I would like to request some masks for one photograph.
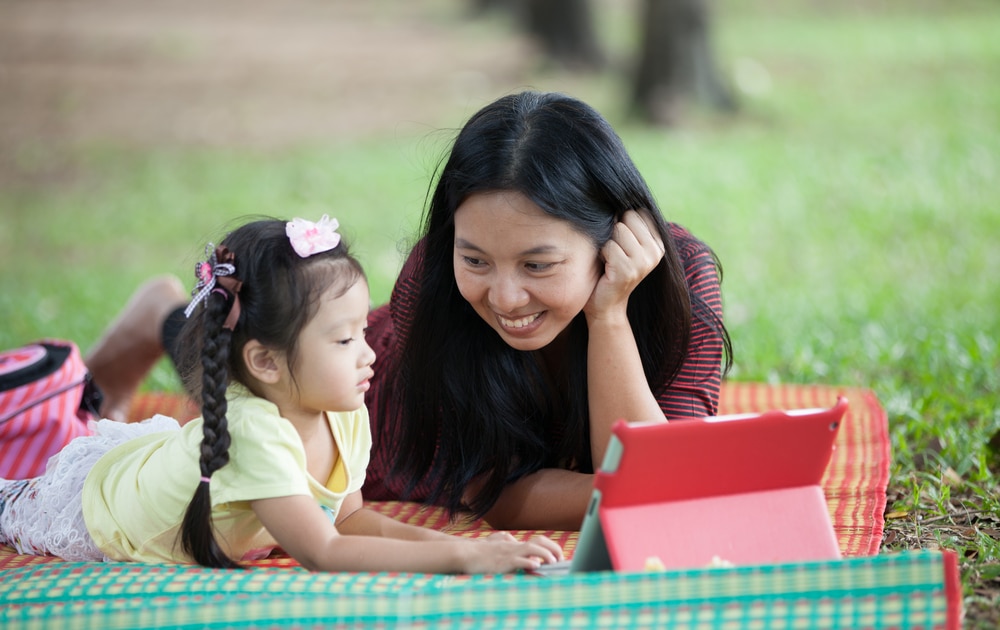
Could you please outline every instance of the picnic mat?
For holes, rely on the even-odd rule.
[[[881,541],[891,454],[886,415],[872,391],[858,388],[727,382],[721,391],[720,414],[830,406],[843,394],[851,402],[839,432],[835,451],[822,483],[841,550],[846,557],[843,561],[634,574],[607,573],[548,578],[529,576],[458,577],[405,574],[309,574],[284,554],[251,563],[252,571],[218,571],[205,568],[111,563],[66,563],[57,558],[25,556],[0,546],[0,625],[5,627],[112,627],[220,625],[414,627],[677,627],[722,628],[767,627],[780,618],[784,627],[956,627],[961,601],[956,559],[949,552],[929,551],[876,556]],[[368,502],[368,506],[399,520],[470,537],[486,536],[491,530],[483,521],[459,516],[450,520],[443,511],[411,502]],[[133,404],[133,420],[160,413],[185,420],[199,413],[183,396],[155,392],[142,394]],[[537,533],[553,537],[571,558],[578,531],[512,531],[519,540]]]
[[[215,570],[192,567],[122,563],[56,563],[3,571],[0,583],[0,626],[8,630],[39,628],[251,627],[344,628],[691,628],[729,630],[772,628],[960,628],[957,561],[953,552],[918,551],[825,562],[647,573],[606,572],[556,577],[517,576],[448,576],[417,574],[309,573],[301,569]]]
[[[719,413],[725,414],[822,407],[832,407],[840,394],[848,398],[849,408],[840,428],[834,452],[822,482],[834,526],[842,553],[847,556],[870,555],[878,553],[883,533],[886,496],[891,460],[890,439],[886,414],[874,393],[867,389],[816,385],[770,385],[758,383],[726,382],[721,389]],[[132,411],[134,418],[141,419],[159,413],[185,419],[199,415],[198,410],[184,399],[169,395],[151,394],[135,404]],[[444,526],[448,520],[441,514],[422,513],[414,517],[415,507],[391,505],[382,509],[385,513],[406,520],[417,519],[421,525]],[[464,531],[478,532],[485,527],[481,522],[474,521],[452,526]],[[575,531],[573,536],[555,536],[575,546]]]

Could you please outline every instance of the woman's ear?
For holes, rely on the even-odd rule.
[[[285,364],[282,356],[273,350],[266,347],[254,338],[243,346],[243,359],[246,367],[251,376],[263,383],[274,384],[280,381]]]

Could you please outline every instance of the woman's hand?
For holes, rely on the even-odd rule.
[[[618,419],[629,421],[666,419],[647,382],[636,339],[627,315],[628,299],[635,288],[663,259],[666,248],[650,213],[645,209],[637,211],[629,210],[615,227],[614,235],[601,251],[605,261],[605,270],[584,310],[589,330],[588,353],[588,399],[590,414],[591,457],[595,467],[602,462],[611,434],[612,425]]]
[[[612,237],[600,251],[605,264],[604,274],[600,278],[588,303],[584,309],[588,321],[610,317],[625,317],[628,299],[634,289],[662,260],[665,248],[654,221],[647,209],[627,211],[620,222],[616,224]]]

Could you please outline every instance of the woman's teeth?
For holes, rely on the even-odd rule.
[[[513,320],[498,316],[499,320],[503,326],[510,328],[521,328],[531,324],[540,316],[540,312],[526,317]]]

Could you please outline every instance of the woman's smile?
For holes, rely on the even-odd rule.
[[[531,315],[512,319],[498,314],[497,318],[501,325],[515,334],[526,334],[535,330],[539,327],[541,320],[545,312],[537,312]]]

